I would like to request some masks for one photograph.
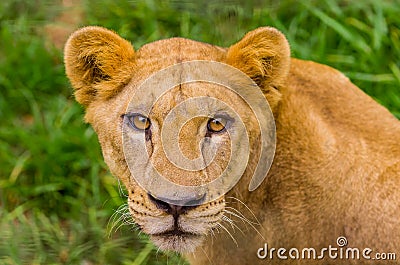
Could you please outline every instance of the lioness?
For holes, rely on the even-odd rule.
[[[75,97],[86,109],[85,118],[97,132],[105,160],[112,173],[124,183],[129,193],[128,204],[133,219],[161,250],[172,250],[183,253],[192,264],[373,264],[367,259],[377,259],[379,253],[400,253],[400,122],[384,108],[375,102],[354,85],[341,73],[327,66],[292,58],[287,40],[277,29],[262,27],[248,33],[240,41],[228,48],[223,48],[182,38],[173,38],[150,43],[135,51],[131,44],[112,31],[99,27],[85,27],[72,34],[65,46],[65,58],[66,72],[75,90]],[[148,192],[133,177],[123,150],[123,126],[131,135],[143,134],[147,155],[143,154],[147,162],[143,167],[143,177],[151,179],[153,175],[148,165],[156,165],[163,175],[181,185],[197,185],[215,179],[226,167],[231,145],[227,127],[235,128],[233,119],[221,115],[213,117],[195,117],[177,129],[179,148],[188,159],[202,157],[201,145],[205,142],[213,142],[217,147],[213,161],[205,168],[188,172],[171,162],[163,151],[160,132],[167,114],[184,101],[194,97],[210,97],[226,102],[241,116],[248,132],[250,154],[240,181],[228,192],[210,201],[194,196],[187,199],[194,204],[175,204]],[[245,101],[235,92],[217,84],[200,82],[185,83],[169,90],[158,99],[148,116],[140,112],[127,112],[132,98],[139,86],[155,73],[173,65],[194,60],[214,61],[232,66],[242,71],[257,84],[253,89],[260,89],[271,108],[276,126],[276,150],[274,160],[266,178],[256,190],[249,191],[248,186],[255,169],[260,152],[260,130]],[[345,253],[355,254],[347,259]]]

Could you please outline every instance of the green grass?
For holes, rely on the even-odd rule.
[[[138,234],[133,225],[121,226],[118,230],[109,228],[118,221],[121,214],[112,215],[125,201],[124,195],[102,160],[100,148],[93,130],[83,122],[83,109],[73,100],[72,91],[64,74],[61,51],[54,48],[46,39],[43,27],[61,11],[59,3],[52,1],[37,1],[5,0],[0,5],[0,229],[0,264],[118,264],[185,264],[172,253],[158,254],[145,236]],[[136,48],[156,39],[180,36],[224,46],[228,46],[240,39],[246,32],[259,26],[269,25],[280,29],[289,39],[294,57],[312,60],[330,65],[344,72],[356,84],[400,118],[400,1],[269,1],[228,1],[224,4],[218,3],[201,4],[194,1],[139,1],[85,0],[83,8],[85,15],[81,25],[95,24],[113,29],[132,42]]]

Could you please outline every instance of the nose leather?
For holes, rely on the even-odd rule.
[[[204,201],[205,195],[204,195],[199,198],[193,197],[182,201],[181,199],[179,202],[179,206],[178,204],[168,203],[161,199],[163,198],[156,198],[150,194],[148,194],[149,197],[151,201],[155,204],[157,208],[162,210],[172,215],[177,218],[178,216],[187,212],[188,210],[196,208],[199,205]],[[184,204],[183,206],[180,204]]]

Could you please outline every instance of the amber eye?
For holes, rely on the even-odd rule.
[[[221,117],[217,117],[219,118],[213,118],[208,121],[207,127],[210,132],[216,133],[221,132],[225,129],[227,122],[227,120]]]
[[[149,118],[139,114],[129,114],[131,115],[127,115],[127,116],[129,123],[130,126],[138,130],[147,130],[149,129],[151,124]]]

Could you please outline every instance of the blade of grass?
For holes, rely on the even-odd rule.
[[[389,64],[389,68],[390,68],[393,74],[400,83],[400,70],[398,65],[397,65],[393,62]]]
[[[152,244],[153,243],[148,243],[141,251],[139,254],[132,263],[126,263],[126,265],[140,265],[145,263],[142,263],[146,260],[152,251],[154,247]]]
[[[374,25],[373,30],[373,48],[378,51],[381,47],[383,42],[383,38],[385,38],[388,32],[388,29],[387,24],[385,18],[383,14],[382,7],[380,1],[374,1],[373,4],[374,9],[375,13],[370,15],[371,23],[375,24]]]
[[[396,80],[393,74],[373,74],[354,72],[349,72],[345,74],[351,78],[351,79],[358,80],[367,81],[376,83],[385,82],[392,82]]]
[[[310,11],[324,23],[328,26],[332,28],[334,30],[341,36],[350,43],[367,54],[371,53],[371,49],[366,43],[366,42],[362,36],[360,35],[347,29],[347,28],[317,8],[302,2]]]

